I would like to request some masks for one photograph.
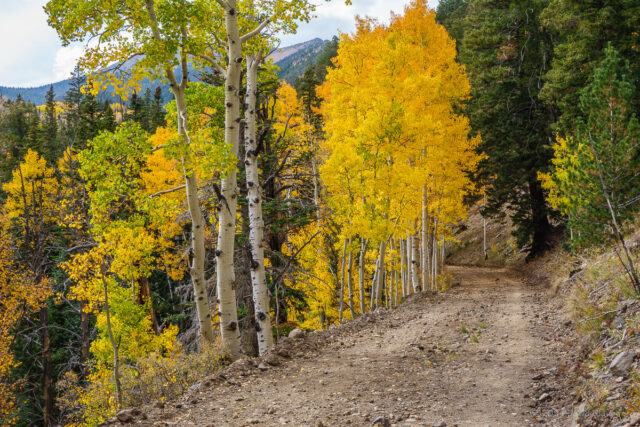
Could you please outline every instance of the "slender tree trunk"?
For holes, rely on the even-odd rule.
[[[339,324],[342,324],[343,319],[344,301],[344,295],[346,268],[346,260],[347,240],[345,237],[344,241],[341,262],[341,274],[339,294]]]
[[[486,217],[483,216],[483,251],[484,261],[488,260],[487,243],[487,224]],[[487,205],[486,204],[486,193],[483,197],[483,206]]]
[[[48,321],[48,310],[46,304],[40,311],[39,315],[40,325],[40,331],[42,346],[42,364],[43,368],[42,373],[43,401],[43,425],[47,427],[53,426],[54,395],[53,394],[53,379],[52,360]]]
[[[211,343],[214,339],[204,267],[206,255],[204,239],[205,233],[205,224],[198,196],[198,182],[194,171],[187,170],[188,158],[182,160],[188,210],[192,221],[191,246],[191,258],[189,270],[194,292],[196,312],[201,338]],[[169,81],[176,101],[177,112],[178,132],[186,145],[190,146],[190,141],[187,128],[187,110],[185,96],[185,92],[188,82],[188,74],[183,72],[182,79],[179,84],[172,67],[165,67],[165,74]],[[159,29],[160,25],[158,21],[153,0],[146,0],[145,3],[151,25],[151,29],[154,39],[159,42],[163,42]],[[183,71],[187,70],[187,63],[186,54],[180,58]]]
[[[432,284],[434,291],[438,291],[437,285],[438,267],[438,251],[437,236],[438,222],[437,217],[434,221],[434,228],[432,244],[433,244],[432,268],[433,269],[432,274]]]
[[[80,318],[81,340],[81,345],[80,362],[83,366],[83,372],[86,363],[89,359],[90,338],[89,325],[89,315],[86,311],[86,301],[80,301]]]
[[[159,327],[153,306],[151,295],[151,291],[148,278],[144,277],[137,281],[139,286],[136,303],[139,305],[143,305],[148,302],[149,305],[148,310],[150,318],[152,322],[152,327],[156,335],[159,335],[160,332]]]
[[[388,310],[390,307],[391,302],[389,290],[390,286],[390,279],[389,275],[387,271],[385,271],[383,275],[384,277],[383,281],[385,306]]]
[[[411,275],[412,273],[412,283],[414,292],[418,292],[420,289],[420,276],[419,278],[420,263],[418,241],[418,233],[411,236],[412,256]]]
[[[365,270],[365,266],[366,254],[368,243],[368,239],[361,239],[361,246],[359,258],[359,287],[360,307],[360,311],[363,315],[366,311],[366,305],[364,289],[365,277],[364,279]]]
[[[257,141],[257,127],[255,110],[257,103],[257,80],[258,68],[262,60],[261,55],[252,55],[247,57],[247,85],[246,106],[245,158],[249,220],[249,243],[251,251],[251,279],[253,291],[253,301],[255,309],[255,322],[258,340],[259,354],[264,354],[273,344],[273,337],[270,314],[270,300],[266,280],[264,257],[264,224],[262,208],[262,198],[258,164]]]
[[[316,209],[316,214],[317,232],[320,232],[321,228],[321,215],[319,201],[320,195],[318,177],[318,173],[315,156],[314,155],[311,161],[312,165],[313,180],[314,190],[314,202]]]
[[[428,236],[428,211],[427,188],[426,183],[423,187],[422,202],[422,225],[421,229],[422,257],[422,290],[427,291],[429,286],[428,285],[428,269],[429,263]]]
[[[621,244],[623,248],[628,265],[625,267],[632,282],[636,294],[640,294],[640,282],[632,259],[621,230],[618,223],[615,211],[612,205],[602,169],[597,153],[594,146],[593,141],[591,141],[591,146],[598,169],[598,171],[601,187],[606,200],[607,204],[612,220],[614,232]]]
[[[217,262],[217,287],[219,303],[220,327],[223,344],[234,361],[241,356],[240,336],[236,305],[234,257],[236,226],[236,214],[238,190],[237,185],[237,169],[233,168],[232,172],[222,179],[221,186],[222,197],[219,218],[219,225],[216,258]],[[241,75],[243,55],[242,48],[238,27],[238,13],[235,0],[227,0],[225,11],[225,20],[228,43],[228,64],[225,80],[225,141],[230,147],[233,155],[238,156],[240,133],[240,107],[241,101],[239,89],[241,82]]]
[[[391,307],[395,307],[396,303],[396,296],[394,292],[394,288],[396,267],[395,263],[396,259],[396,256],[394,239],[390,239],[389,243],[390,255],[390,261],[389,284],[389,299]]]
[[[374,285],[375,293],[375,303],[376,309],[382,305],[382,292],[385,285],[385,258],[387,242],[384,239],[380,244],[378,261],[377,266],[377,271]]]
[[[446,248],[445,246],[446,242],[444,234],[444,230],[443,232],[443,235],[441,241],[441,272],[443,272],[444,271],[445,263]]]
[[[351,318],[355,320],[356,314],[354,305],[352,276],[353,268],[353,253],[351,249],[352,239],[349,239],[348,245],[349,247],[348,257],[347,280],[348,296]]]
[[[108,292],[108,285],[106,280],[103,276],[102,283],[103,281],[103,291],[105,302],[105,311],[108,335],[113,352],[113,373],[116,391],[117,403],[118,408],[122,408],[123,402],[122,392],[120,380],[119,363],[119,343],[116,343],[112,327],[110,313],[110,306]]]
[[[185,167],[183,169],[185,181],[187,204],[192,223],[191,242],[191,259],[189,270],[194,290],[196,310],[201,338],[208,342],[213,342],[214,336],[209,305],[209,301],[204,270],[206,254],[205,245],[205,224],[198,195],[198,185],[195,173]],[[176,101],[178,117],[178,131],[188,146],[190,143],[186,122],[187,112],[184,90],[178,87],[173,87],[174,95]],[[183,159],[183,165],[189,164],[189,159]]]
[[[398,244],[400,248],[400,253],[401,261],[400,259],[401,271],[400,275],[401,281],[401,294],[403,298],[406,297],[406,245],[403,239],[399,239]]]
[[[394,286],[393,291],[393,303],[394,307],[397,307],[399,303],[399,294],[398,289],[399,279],[398,272],[395,268],[393,271],[393,282]]]
[[[413,262],[412,237],[410,234],[407,234],[406,245],[406,276],[407,282],[406,280],[407,287],[406,291],[407,295],[408,295],[413,293],[412,278],[413,280],[412,269]]]

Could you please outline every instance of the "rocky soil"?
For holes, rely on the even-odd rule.
[[[576,348],[569,321],[562,316],[558,299],[551,296],[543,285],[526,282],[516,270],[496,268],[448,267],[456,285],[444,293],[436,295],[419,294],[409,297],[397,310],[380,310],[326,331],[303,334],[283,340],[271,354],[259,359],[237,361],[216,376],[204,380],[178,401],[120,413],[110,424],[201,426],[287,425],[298,426],[529,426],[538,425],[563,426],[571,424],[572,412],[568,372],[575,357],[571,349]]]

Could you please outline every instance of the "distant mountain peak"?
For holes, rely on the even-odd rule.
[[[290,83],[294,82],[296,78],[302,74],[308,65],[312,64],[318,54],[327,42],[319,38],[316,38],[311,40],[278,49],[270,56],[274,62],[280,69],[280,77]],[[15,100],[19,94],[26,101],[32,102],[36,105],[42,105],[45,101],[45,95],[52,84],[56,95],[56,101],[62,101],[70,86],[71,78],[57,82],[36,87],[16,87],[0,86],[0,100],[4,99]],[[143,84],[142,93],[147,88],[154,90],[156,86],[161,86],[166,100],[170,98],[169,86],[159,81],[150,82],[146,80]],[[100,94],[99,99],[109,99],[116,101],[111,95],[111,91],[107,91]]]
[[[323,46],[326,42],[319,38],[316,38],[311,40],[293,45],[277,49],[275,52],[270,55],[274,62],[277,63],[297,53],[310,47]]]

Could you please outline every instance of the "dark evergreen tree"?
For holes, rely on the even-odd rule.
[[[80,135],[78,135],[81,113],[80,111],[83,98],[82,88],[85,83],[85,78],[80,72],[77,66],[72,73],[69,90],[65,93],[64,104],[64,113],[62,117],[61,130],[61,135],[65,146],[72,147],[77,146],[80,139]]]
[[[110,103],[109,101],[105,101],[102,106],[102,110],[101,112],[102,118],[100,128],[103,130],[114,132],[117,126],[116,118]]]
[[[22,97],[18,96],[16,100],[5,103],[0,118],[0,179],[4,182],[8,181],[11,177],[12,172],[17,166],[23,158],[28,148],[30,148],[40,151],[42,142],[42,134],[38,124],[40,124],[38,112],[35,106],[31,103],[24,101]]]
[[[640,24],[640,2],[636,0],[619,0],[614,2],[605,0],[586,1],[570,0],[551,0],[541,16],[542,22],[552,33],[555,42],[554,53],[551,69],[544,75],[545,83],[540,95],[542,99],[557,107],[560,114],[558,130],[564,133],[571,133],[576,128],[577,118],[581,116],[580,105],[580,93],[590,82],[596,68],[605,55],[604,50],[608,44],[615,48],[621,57],[629,61],[631,77],[635,82],[640,81]],[[640,93],[636,90],[632,107],[636,112],[640,112]]]
[[[337,36],[333,36],[332,40],[326,43],[322,50],[319,54],[314,62],[313,68],[315,69],[316,76],[319,83],[323,83],[325,81],[327,73],[327,69],[333,67],[332,59],[337,56],[337,53],[339,45],[339,39]]]
[[[145,129],[145,124],[148,116],[145,107],[144,100],[139,97],[135,91],[131,94],[130,101],[129,100],[128,110],[125,114],[124,119],[126,121],[134,121],[140,124],[144,128],[142,129],[148,130],[148,122]]]
[[[52,84],[46,94],[46,98],[44,116],[42,121],[43,145],[43,152],[41,153],[49,163],[55,162],[61,153],[60,140],[58,136],[58,120],[56,112],[55,93]]]
[[[162,88],[159,86],[157,86],[154,92],[153,99],[150,109],[150,132],[155,132],[156,127],[164,126],[166,123],[165,116],[165,112],[163,106],[163,99]]]
[[[441,7],[447,10],[445,24],[453,29],[465,27],[462,41],[458,40],[461,59],[468,69],[472,87],[472,97],[466,110],[474,130],[483,136],[478,150],[488,155],[481,163],[476,180],[488,189],[488,203],[484,214],[502,215],[506,209],[517,228],[515,235],[520,246],[530,244],[530,256],[534,256],[544,251],[550,226],[545,196],[537,177],[538,171],[546,171],[550,162],[551,125],[555,118],[554,110],[538,99],[542,75],[549,66],[551,55],[551,39],[540,24],[540,14],[546,5],[546,0],[472,0],[468,2],[445,2]],[[445,8],[457,4],[458,8]]]
[[[144,117],[141,123],[143,129],[150,133],[152,124],[151,120],[151,110],[153,102],[150,88],[146,88],[142,100]]]
[[[458,41],[457,46],[459,53],[461,45],[460,41],[464,39],[465,25],[464,20],[470,0],[440,0],[436,10],[437,22],[446,27],[452,38]]]

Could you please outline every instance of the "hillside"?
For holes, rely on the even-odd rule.
[[[326,42],[317,38],[312,40],[278,49],[271,56],[274,62],[280,69],[279,74],[282,79],[290,83],[294,82],[314,60]],[[42,105],[45,101],[45,97],[50,85],[44,85],[36,87],[14,87],[0,86],[0,96],[13,100],[19,95],[24,99],[38,105]],[[145,79],[142,83],[142,93],[148,88],[153,92],[157,86],[161,86],[165,101],[169,101],[171,97],[169,85],[161,80],[151,81]],[[56,101],[62,101],[71,84],[71,78],[53,83],[54,91],[56,95]],[[112,90],[110,89],[98,96],[99,100],[113,99]],[[197,80],[198,73],[192,71],[192,76]],[[180,75],[179,69],[175,72]]]
[[[296,78],[302,75],[307,67],[312,64],[327,42],[320,39],[315,39],[310,41],[283,49],[279,52],[274,53],[273,58],[276,65],[280,68],[279,75],[281,79],[291,84],[295,83]]]

